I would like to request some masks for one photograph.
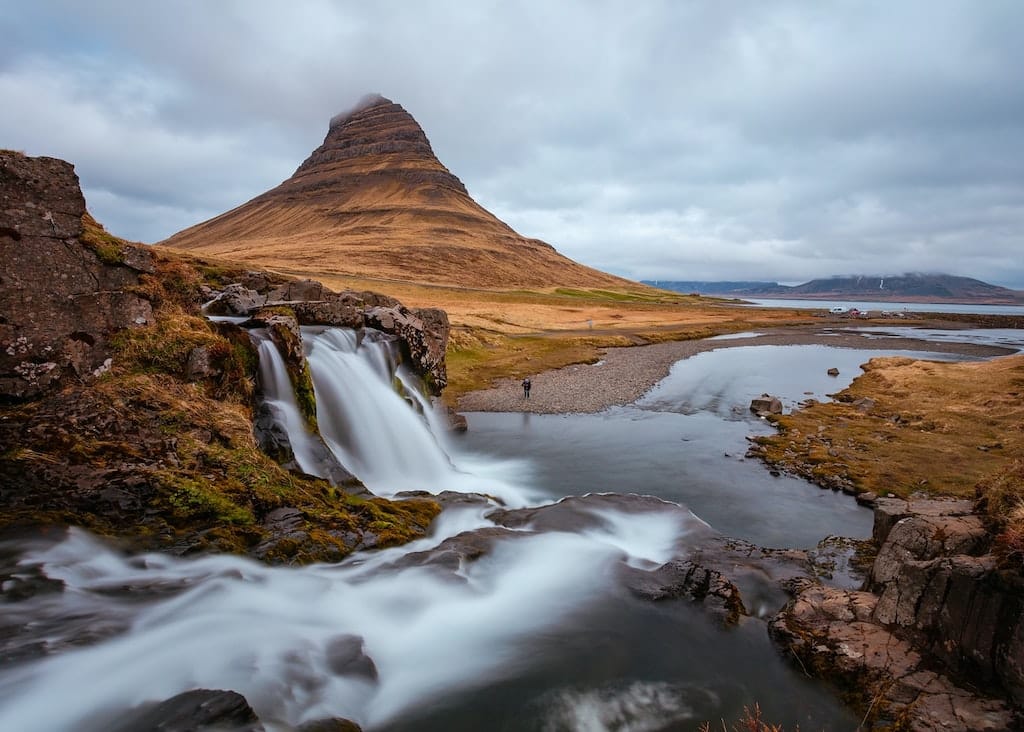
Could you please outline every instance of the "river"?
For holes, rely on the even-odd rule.
[[[759,619],[724,628],[698,606],[683,600],[643,601],[615,581],[622,568],[652,569],[709,529],[766,546],[810,548],[830,533],[863,538],[870,533],[871,513],[847,497],[791,477],[773,477],[759,462],[745,458],[746,438],[771,429],[745,408],[762,390],[779,394],[788,408],[807,397],[826,399],[858,373],[857,365],[880,353],[818,346],[732,348],[688,358],[636,404],[593,415],[470,414],[467,434],[448,437],[415,388],[398,395],[394,382],[410,378],[390,358],[385,343],[324,329],[304,329],[318,402],[318,420],[332,449],[380,494],[400,489],[479,491],[511,507],[549,505],[563,497],[595,493],[637,493],[658,496],[682,507],[639,513],[599,505],[582,511],[594,521],[590,528],[505,532],[481,560],[449,566],[420,562],[448,537],[496,527],[478,503],[446,509],[428,537],[405,547],[356,555],[339,564],[298,568],[270,567],[239,557],[214,556],[186,559],[157,554],[126,556],[77,529],[43,538],[7,540],[0,550],[5,575],[44,587],[6,602],[0,628],[0,730],[108,730],[131,707],[194,688],[233,689],[245,695],[270,730],[287,730],[305,721],[337,716],[356,720],[368,730],[569,730],[589,731],[694,730],[702,721],[736,720],[744,706],[759,703],[766,717],[789,728],[846,730],[857,722],[826,687],[806,678],[775,651]],[[273,394],[279,409],[289,410],[288,394]],[[841,369],[839,379],[824,374],[831,365]]]

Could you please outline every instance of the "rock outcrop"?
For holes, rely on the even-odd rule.
[[[32,158],[10,151],[0,151],[0,400],[20,400],[37,397],[62,384],[88,382],[109,368],[110,338],[120,330],[148,325],[153,319],[151,303],[136,292],[141,274],[154,272],[153,260],[146,249],[129,245],[106,249],[89,239],[82,220],[87,217],[85,202],[72,164],[52,158]]]
[[[638,287],[634,283],[585,267],[557,253],[548,243],[522,236],[471,199],[463,183],[438,160],[422,128],[404,108],[378,95],[370,95],[351,110],[332,119],[326,137],[288,180],[237,208],[171,236],[165,245],[315,276],[330,273],[462,286],[503,288],[571,286],[584,287]],[[319,299],[291,296],[287,299]]]
[[[201,301],[217,296],[226,313],[239,314],[279,301],[330,302],[331,294],[319,283],[210,265],[127,243],[108,234],[89,216],[71,164],[2,151],[0,163],[0,528],[76,525],[100,534],[120,536],[137,548],[158,548],[175,552],[226,551],[251,554],[270,562],[299,563],[339,559],[358,548],[398,544],[423,535],[440,507],[427,497],[401,502],[352,495],[366,490],[338,465],[324,465],[331,482],[287,470],[259,449],[254,434],[257,353],[246,331],[231,323],[214,323],[200,316]],[[291,310],[269,310],[267,326],[298,363],[304,363],[298,321]],[[366,308],[401,307],[391,298],[362,292],[333,302],[343,307],[360,300],[360,322]],[[417,337],[405,350],[422,352],[421,363],[442,348],[446,331]],[[278,459],[288,463],[287,446],[267,440]],[[444,384],[443,361],[431,364],[438,384]]]
[[[367,292],[333,292],[318,282],[305,280],[285,287],[268,282],[252,282],[261,289],[250,289],[240,282],[229,284],[219,292],[210,291],[214,298],[207,306],[208,313],[251,317],[245,326],[268,328],[290,368],[294,384],[299,391],[304,381],[301,375],[305,368],[298,325],[329,325],[356,329],[371,328],[393,337],[398,344],[402,357],[416,373],[423,377],[432,394],[439,395],[447,384],[445,357],[450,329],[446,311],[434,308],[409,309],[393,298]]]
[[[841,590],[807,582],[797,584],[795,599],[769,624],[773,637],[799,659],[804,668],[850,687],[873,719],[915,730],[1009,730],[1020,721],[1014,712],[1024,703],[1022,667],[1024,656],[1024,584],[1018,574],[997,571],[995,560],[987,554],[988,536],[970,501],[878,499],[873,537],[880,546],[864,591]]]

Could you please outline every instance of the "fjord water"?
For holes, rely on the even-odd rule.
[[[428,537],[408,546],[357,555],[339,564],[297,568],[270,567],[231,555],[183,559],[160,554],[125,556],[78,530],[46,540],[9,541],[0,552],[12,580],[37,588],[5,606],[0,635],[0,730],[106,730],[134,706],[194,688],[232,689],[244,694],[270,729],[285,730],[310,719],[350,717],[369,730],[688,730],[705,720],[735,719],[744,704],[759,702],[770,720],[807,729],[849,729],[857,724],[823,688],[804,678],[777,654],[758,620],[722,630],[698,607],[681,601],[653,603],[634,598],[615,578],[622,563],[649,568],[667,560],[699,520],[672,512],[638,514],[602,508],[598,530],[515,532],[478,560],[445,569],[409,562],[454,534],[492,525],[479,505],[445,510]],[[305,332],[325,437],[372,485],[396,475],[407,488],[482,490],[513,505],[534,504],[584,492],[643,492],[700,505],[699,518],[775,545],[810,545],[829,532],[866,535],[871,516],[848,498],[766,474],[762,466],[742,459],[746,433],[767,429],[734,405],[745,387],[699,386],[683,363],[638,405],[588,417],[471,415],[471,431],[446,454],[425,401],[395,367],[386,343],[333,331]],[[829,357],[852,377],[856,366]],[[352,430],[364,430],[372,440],[350,439]],[[700,368],[722,373],[721,363]]]

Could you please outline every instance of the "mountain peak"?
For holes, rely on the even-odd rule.
[[[467,195],[464,185],[442,165],[435,155],[426,134],[413,117],[400,105],[378,94],[365,95],[352,109],[332,117],[324,142],[298,168],[293,176],[281,187],[308,189],[309,185],[319,189],[329,182],[345,187],[346,178],[354,174],[360,176],[371,175],[380,179],[399,178],[414,185],[430,185],[454,190]]]
[[[334,274],[462,286],[505,288],[568,286],[616,287],[632,283],[571,261],[540,240],[523,237],[472,199],[462,182],[438,160],[423,129],[408,111],[380,94],[370,94],[331,120],[325,138],[288,180],[237,208],[171,236],[164,244],[319,277]]]
[[[373,107],[393,105],[393,101],[377,93],[369,93],[360,98],[352,107],[335,115],[330,121],[330,128],[333,128],[348,121],[353,115]]]

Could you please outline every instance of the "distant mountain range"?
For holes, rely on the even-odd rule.
[[[892,301],[931,303],[1018,304],[1024,304],[1024,291],[1016,291],[970,278],[944,274],[911,273],[895,276],[840,276],[813,280],[796,286],[782,285],[776,282],[755,282],[734,281],[712,282],[684,281],[644,281],[644,283],[663,289],[737,298],[749,297],[789,299]]]

